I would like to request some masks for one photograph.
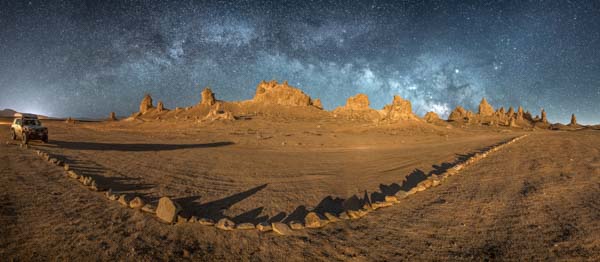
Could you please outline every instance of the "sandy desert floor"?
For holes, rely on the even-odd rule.
[[[236,222],[288,221],[300,219],[310,210],[338,211],[341,200],[366,194],[372,198],[412,187],[426,176],[439,173],[470,155],[523,134],[530,136],[482,160],[436,187],[405,199],[398,205],[377,211],[364,218],[328,225],[321,229],[304,230],[292,237],[254,231],[227,232],[197,224],[165,225],[152,216],[119,205],[65,177],[61,168],[47,164],[29,150],[21,149],[4,134],[0,140],[0,257],[21,260],[162,260],[187,258],[195,260],[318,260],[356,260],[360,261],[505,259],[512,260],[582,259],[596,260],[600,255],[600,131],[527,131],[503,128],[459,128],[449,125],[410,124],[373,126],[327,119],[310,123],[257,119],[247,121],[217,122],[201,125],[184,121],[67,123],[44,121],[50,130],[50,144],[32,143],[32,147],[60,156],[78,172],[92,177],[115,190],[142,196],[154,202],[163,195],[176,199],[190,215],[215,219],[226,217]],[[0,128],[9,130],[5,122]]]

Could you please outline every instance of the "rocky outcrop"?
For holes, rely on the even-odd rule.
[[[411,102],[403,99],[400,96],[396,95],[393,98],[392,104],[384,106],[383,111],[385,120],[392,121],[415,119],[417,117],[413,114],[412,109]],[[367,100],[367,108],[368,106],[368,98]]]
[[[370,109],[370,104],[368,96],[365,94],[358,94],[354,96],[349,98],[348,97],[346,104],[343,108],[345,109],[352,110],[366,110]]]
[[[157,106],[156,108],[158,112],[161,112],[165,110],[164,105],[162,101],[158,101]]]
[[[578,124],[577,125],[577,120],[575,114],[572,114],[570,124],[568,125],[573,126],[577,126]]]
[[[111,121],[116,121],[117,119],[115,112],[111,112],[109,115],[109,116],[108,120]]]
[[[429,123],[433,123],[441,121],[441,119],[439,117],[435,112],[431,111],[429,112],[427,112],[424,117],[424,120]]]
[[[264,81],[258,84],[255,95],[252,101],[256,103],[267,104],[274,104],[288,106],[308,106],[312,105],[312,101],[310,97],[303,92],[301,90],[291,86],[285,81],[280,84],[277,81],[273,80],[268,82]]]
[[[518,127],[518,125],[516,123],[516,119],[513,117],[511,117],[509,121],[509,127]]]
[[[352,120],[356,120],[377,121],[381,119],[381,113],[371,108],[368,96],[364,94],[358,94],[354,96],[347,99],[346,105],[336,108],[333,112],[335,117],[340,116]]]
[[[480,103],[479,108],[479,112],[477,113],[481,116],[490,116],[494,115],[494,108],[489,104],[485,98],[483,98]]]
[[[139,111],[142,115],[143,114],[147,112],[151,109],[153,108],[153,102],[152,97],[148,94],[147,93],[141,102],[139,107]]]
[[[524,111],[522,107],[520,106],[519,106],[517,114],[517,120],[521,121],[524,120]]]
[[[314,99],[316,100],[312,101],[312,105],[317,108],[322,110],[323,108],[323,107],[322,103],[320,99]]]
[[[206,87],[201,93],[201,100],[200,104],[203,105],[213,106],[216,102],[215,95],[209,87]]]
[[[541,119],[540,121],[544,123],[548,123],[547,116],[547,115],[544,109],[542,109],[541,114]]]
[[[457,106],[450,114],[448,118],[449,121],[452,121],[461,122],[465,120],[469,117],[469,112],[462,107],[461,106]]]

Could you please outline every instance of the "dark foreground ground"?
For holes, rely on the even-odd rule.
[[[147,261],[184,259],[230,261],[321,261],[344,260],[373,261],[424,260],[600,260],[600,130],[574,132],[532,132],[528,137],[493,154],[449,179],[442,185],[404,199],[400,204],[371,213],[365,218],[328,225],[322,229],[304,231],[296,236],[280,236],[252,231],[225,232],[196,224],[164,225],[149,215],[122,207],[64,177],[62,170],[49,165],[29,151],[5,144],[6,138],[0,140],[0,260],[74,260],[78,261],[101,260],[126,260]]]

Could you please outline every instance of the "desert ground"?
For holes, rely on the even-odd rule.
[[[495,260],[598,260],[600,254],[600,130],[589,128],[576,131],[558,131],[474,125],[462,126],[446,123],[435,125],[417,121],[392,124],[375,124],[325,117],[308,121],[293,121],[287,118],[255,116],[233,121],[200,122],[177,119],[146,121],[111,121],[67,123],[45,119],[44,124],[51,131],[48,145],[33,140],[28,149],[19,148],[20,141],[9,140],[8,132],[0,137],[0,255],[5,260],[127,260],[146,261],[182,259],[232,261],[307,261]],[[349,198],[377,200],[384,196],[410,190],[427,177],[443,173],[473,155],[522,135],[527,136],[465,168],[439,185],[400,200],[396,205],[376,210],[361,218],[328,224],[321,228],[299,230],[290,235],[244,230],[226,231],[196,223],[165,224],[154,216],[119,204],[67,177],[62,167],[50,165],[33,152],[39,149],[67,163],[77,173],[92,177],[100,184],[114,191],[142,197],[152,204],[167,195],[183,207],[183,215],[214,219],[227,218],[236,223],[287,222],[303,219],[308,211],[340,213]],[[10,119],[4,118],[0,127],[7,132]]]

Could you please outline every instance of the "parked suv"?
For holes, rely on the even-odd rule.
[[[11,139],[16,140],[18,136],[25,145],[32,139],[39,139],[46,143],[48,142],[48,130],[45,126],[44,128],[36,115],[26,114],[15,114],[15,118],[11,126]]]

